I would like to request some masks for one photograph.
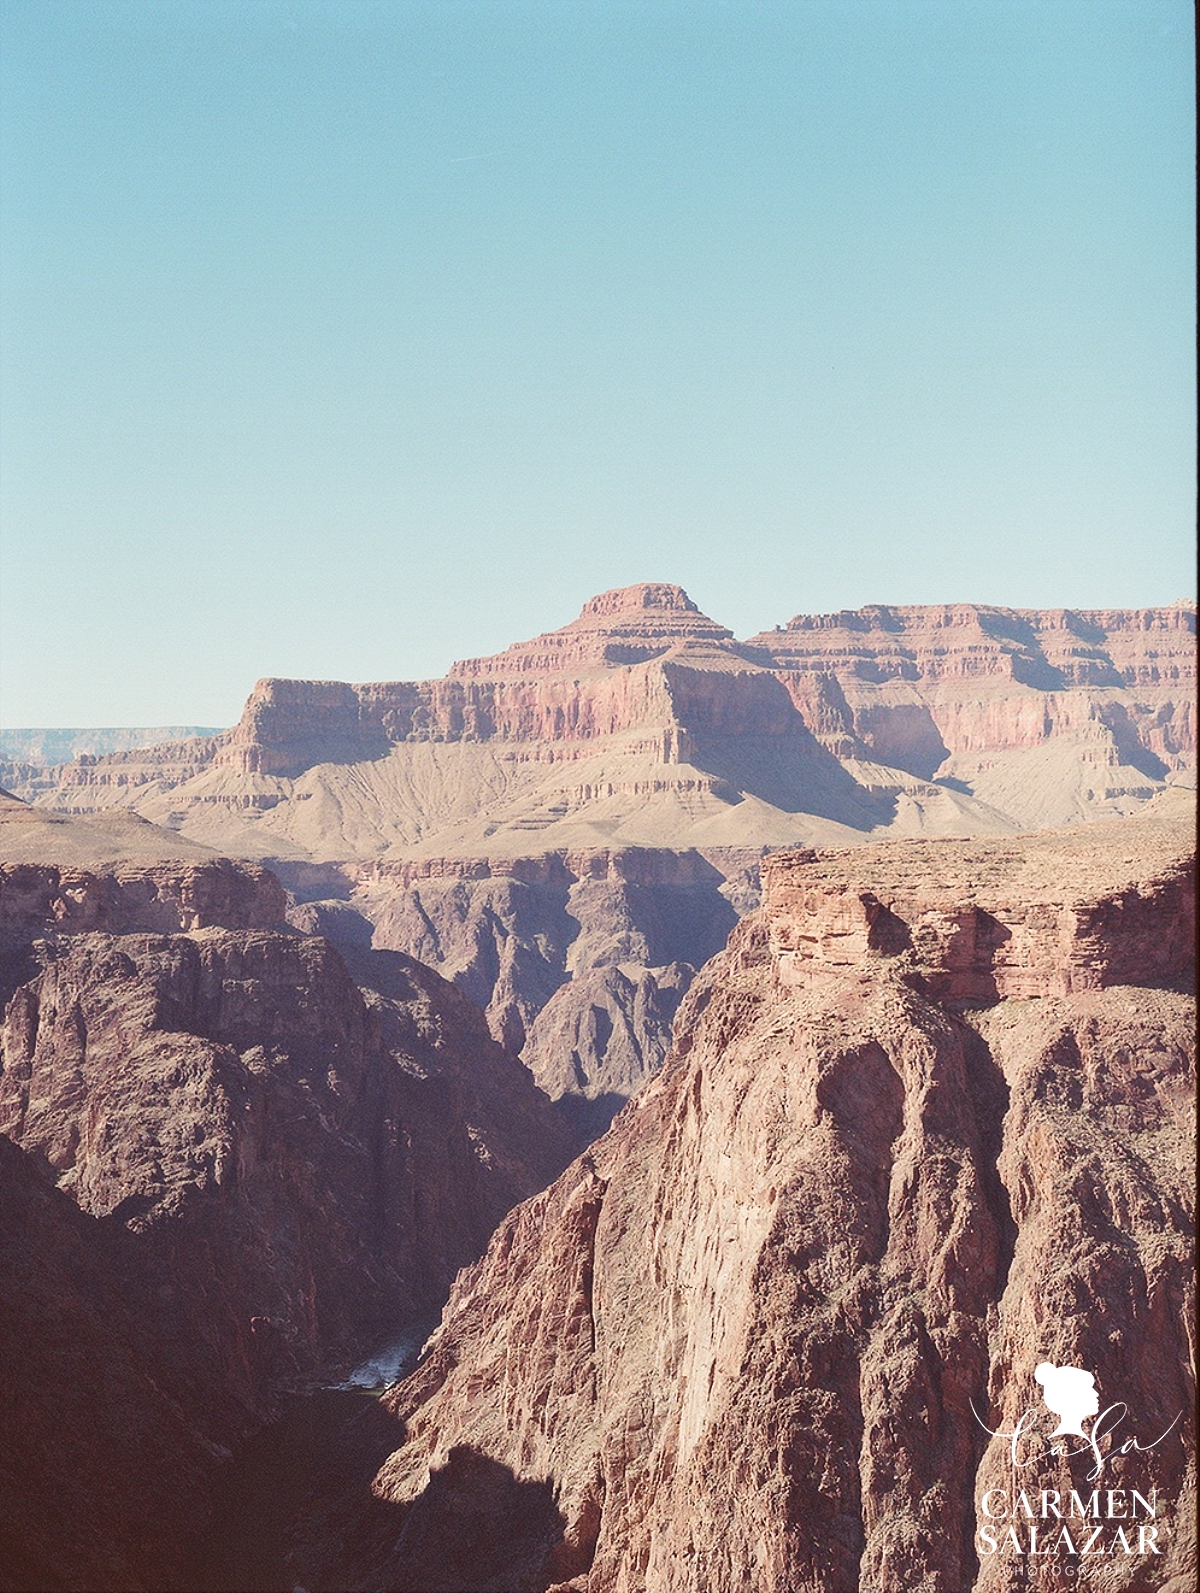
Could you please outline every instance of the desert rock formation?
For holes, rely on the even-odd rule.
[[[1147,795],[1134,773],[1152,782],[1194,762],[1196,737],[1195,610],[1180,603],[1172,608],[1105,611],[1017,611],[979,606],[875,607],[825,616],[800,616],[747,642],[779,675],[817,735],[856,771],[863,758],[964,789],[1025,827],[1069,822],[1107,808],[1128,812]]]
[[[568,1147],[567,1136],[522,1069],[491,1041],[475,1007],[429,971],[396,953],[374,955],[376,991],[358,989],[339,954],[320,938],[207,928],[180,936],[91,934],[60,941],[44,971],[14,994],[5,1019],[0,1131],[32,1155],[85,1210],[169,1242],[181,1289],[207,1293],[210,1317],[227,1301],[229,1320],[263,1316],[278,1325],[301,1373],[360,1351],[397,1321],[429,1309],[509,1205],[543,1183]]]
[[[0,1543],[20,1546],[16,1587],[148,1589],[182,1585],[184,1516],[193,1537],[203,1523],[204,1491],[231,1445],[271,1415],[280,1391],[343,1371],[406,1323],[437,1309],[459,1267],[480,1253],[501,1215],[560,1171],[576,1142],[523,1066],[491,1039],[480,1009],[438,975],[397,951],[352,950],[353,972],[332,944],[284,925],[285,893],[268,870],[191,852],[170,860],[0,864],[0,974],[9,998],[0,1037],[0,1168],[8,1190],[0,1240],[28,1283],[30,1245],[46,1251],[41,1282],[6,1293],[10,1332],[36,1338],[5,1364],[24,1372],[5,1395],[11,1419],[54,1434],[5,1478]],[[84,1360],[101,1395],[99,1415],[76,1403],[71,1380]],[[167,852],[171,838],[135,820],[135,851]],[[74,832],[74,859],[92,828]],[[23,845],[38,826],[19,823]]]
[[[437,969],[486,1010],[493,1035],[529,1067],[540,1086],[594,1134],[663,1060],[676,1005],[698,967],[721,949],[741,910],[756,896],[759,857],[754,853],[619,849],[553,853],[532,859],[440,859],[367,865],[343,871],[353,879],[349,903],[376,947],[400,949]],[[334,918],[330,933],[354,934]],[[323,903],[323,911],[337,913],[337,903]]]
[[[1136,821],[992,843],[891,843],[832,856],[779,856],[768,865],[763,910],[745,919],[688,992],[666,1067],[558,1183],[505,1218],[481,1263],[462,1274],[421,1366],[389,1396],[398,1446],[379,1468],[370,1493],[314,1500],[306,1585],[390,1590],[496,1588],[583,1593],[690,1593],[698,1587],[805,1593],[994,1593],[1026,1587],[1027,1548],[990,1551],[980,1533],[1022,1486],[1098,1503],[1107,1554],[1088,1573],[1108,1593],[1188,1586],[1192,1508],[1191,1102],[1194,1062],[1193,844],[1190,824]],[[1045,1363],[1086,1369],[1111,1415],[1099,1441],[1102,1479],[1088,1481],[1092,1453],[1057,1454],[1034,1372]],[[1158,1539],[1121,1548],[1135,1491],[1152,1503]],[[1036,1586],[1073,1589],[1077,1560],[1040,1560]],[[1017,1473],[1008,1436],[1032,1412]]]
[[[643,856],[642,873],[654,873],[652,854],[698,856],[723,876],[715,888],[741,909],[754,901],[756,859],[781,846],[846,846],[886,836],[994,834],[1138,812],[1171,782],[1195,778],[1195,611],[1187,605],[1148,610],[1023,612],[977,605],[883,607],[804,617],[740,643],[672,584],[646,583],[596,596],[570,624],[492,656],[458,662],[443,680],[358,684],[270,679],[259,683],[230,732],[80,759],[54,770],[0,766],[22,795],[94,823],[124,807],[222,853],[268,861],[303,901],[337,898],[378,927],[376,943],[427,960],[487,1009],[494,1035],[573,1101],[621,1100],[666,1048],[658,969],[699,964],[717,945],[619,949],[625,933],[598,892],[570,886],[565,918],[554,889],[534,909],[535,876],[559,859],[582,885],[581,859]],[[535,1032],[539,1014],[555,998],[546,1029],[569,1041],[580,1067],[563,1074]],[[330,913],[330,927],[357,933],[351,915]],[[631,996],[610,970],[620,966],[644,997]],[[694,909],[706,919],[713,907],[698,890]],[[589,991],[562,986],[594,972]]]
[[[220,1354],[203,1323],[172,1309],[173,1285],[152,1267],[137,1240],[120,1223],[91,1217],[47,1181],[33,1159],[0,1134],[0,1419],[6,1439],[0,1447],[0,1588],[8,1592],[185,1588],[197,1514],[215,1471],[249,1429],[269,1413],[269,1406],[248,1402],[221,1377]]]
[[[569,625],[494,656],[457,663],[444,680],[369,684],[266,680],[257,685],[236,728],[219,735],[79,760],[22,781],[17,793],[71,812],[126,806],[233,855],[336,861],[349,857],[522,855],[589,846],[755,847],[846,842],[877,833],[984,833],[1134,809],[1196,756],[1194,608],[1044,613],[981,607],[883,608],[799,619],[743,643],[702,614],[679,587],[651,583],[601,594]]]

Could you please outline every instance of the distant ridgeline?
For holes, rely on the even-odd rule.
[[[884,835],[992,834],[1121,816],[1140,809],[1171,784],[1193,783],[1196,740],[1195,609],[1189,604],[1144,609],[1020,611],[973,604],[887,607],[805,616],[740,642],[672,584],[646,583],[596,596],[571,623],[495,655],[458,662],[443,679],[366,683],[267,679],[255,686],[237,726],[213,735],[173,731],[77,732],[22,732],[42,745],[13,757],[10,731],[0,743],[0,785],[25,801],[78,814],[122,806],[230,855],[305,862],[543,856],[551,852],[638,847],[761,850],[795,845],[847,846]],[[137,737],[98,752],[102,735]]]
[[[161,743],[216,735],[222,727],[182,726],[140,728],[29,728],[0,730],[0,758],[16,763],[47,766],[68,762],[81,755],[103,755],[114,752],[134,750]]]

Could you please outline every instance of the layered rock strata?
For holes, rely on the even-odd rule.
[[[158,745],[173,741],[203,739],[220,734],[220,727],[172,726],[167,727],[68,729],[52,728],[0,730],[0,756],[32,767],[61,764],[81,755],[98,755]]]
[[[1037,754],[1058,742],[1088,774],[1076,793],[1082,807],[1093,804],[1121,765],[1151,778],[1194,764],[1196,740],[1195,610],[1187,604],[1155,609],[1102,611],[1020,611],[966,604],[924,607],[876,606],[832,615],[795,617],[787,626],[754,637],[745,645],[776,672],[821,738],[851,759],[862,756],[921,775],[960,780],[977,795],[1027,824],[1039,822],[1037,780],[1063,782],[1068,770]]]
[[[187,860],[143,866],[125,864],[99,869],[28,863],[0,863],[0,943],[15,943],[43,933],[73,935],[100,929],[117,934],[133,931],[173,933],[219,926],[243,929],[278,927],[286,916],[287,896],[276,877],[260,865],[217,858],[198,863]]]
[[[288,898],[276,877],[260,865],[223,859],[204,847],[171,835],[133,814],[121,812],[75,819],[31,807],[0,793],[0,1005],[37,969],[33,943],[96,930],[119,934],[135,931],[170,933],[215,926],[240,929],[282,927]]]
[[[1105,1590],[1183,1589],[1194,1574],[1191,1205],[1194,1000],[1183,991],[1191,972],[1192,847],[1189,826],[1130,824],[988,847],[891,844],[834,858],[777,858],[767,872],[765,902],[690,989],[667,1066],[580,1161],[502,1223],[483,1260],[461,1276],[421,1366],[386,1399],[403,1439],[379,1468],[368,1497],[330,1493],[316,1503],[323,1544],[309,1538],[306,1584],[390,1590],[494,1588],[609,1593],[753,1587],[791,1593],[990,1593],[1027,1587],[1076,1588],[1081,1561],[1060,1542],[1062,1520],[1038,1518],[1044,1557],[1033,1563],[1019,1493],[1079,1510],[1105,1550],[1083,1568]],[[1068,1366],[1092,1378],[1096,1400],[1073,1408],[1081,1433],[1066,1445],[1054,1436],[1059,1410],[1034,1376]]]
[[[369,683],[260,681],[238,725],[222,735],[78,760],[55,771],[10,770],[23,795],[79,812],[127,804],[200,840],[249,856],[328,860],[386,854],[489,855],[588,845],[746,846],[845,843],[877,833],[981,833],[1134,810],[1195,759],[1195,612],[1189,607],[1102,612],[1020,611],[966,604],[801,617],[743,643],[701,613],[679,587],[650,582],[593,598],[575,622],[495,656],[458,663],[442,681]]]
[[[758,855],[751,853],[618,849],[554,853],[526,859],[438,859],[364,866],[355,871],[347,906],[361,918],[338,924],[336,904],[321,904],[332,934],[361,935],[365,918],[376,947],[401,950],[437,969],[486,1010],[493,1036],[527,1064],[539,1085],[594,1134],[662,1062],[676,1006],[698,967],[721,949],[738,915],[757,895]]]
[[[302,877],[323,867],[341,875],[329,892],[376,925],[376,943],[427,959],[487,1009],[493,1034],[597,1126],[632,1086],[664,1053],[670,990],[721,943],[711,936],[644,933],[651,890],[635,910],[625,885],[585,890],[586,860],[697,853],[723,872],[722,856],[754,857],[779,847],[845,846],[892,835],[985,835],[1135,813],[1195,776],[1195,611],[1190,607],[1105,611],[1019,611],[968,604],[868,609],[807,617],[740,643],[673,585],[646,583],[594,597],[572,623],[491,657],[462,661],[441,681],[368,683],[267,680],[254,689],[238,725],[222,735],[113,754],[21,779],[24,793],[97,820],[126,805],[197,843],[272,861],[295,891],[312,901]],[[553,1043],[537,1035],[539,1016],[553,997]],[[331,930],[359,932],[347,911],[329,909]],[[563,1069],[548,1053],[561,1039],[579,1065]],[[565,893],[552,878],[559,858],[576,877]],[[562,994],[564,982],[595,972],[590,988]],[[702,921],[714,918],[701,889],[692,902]],[[643,992],[631,996],[612,968]]]

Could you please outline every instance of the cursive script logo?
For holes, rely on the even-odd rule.
[[[1013,1468],[1023,1468],[1045,1458],[1046,1453],[1068,1459],[1088,1453],[1093,1463],[1086,1480],[1098,1481],[1108,1460],[1117,1455],[1151,1451],[1176,1428],[1182,1417],[1182,1410],[1164,1431],[1148,1442],[1142,1442],[1135,1434],[1118,1440],[1117,1433],[1129,1414],[1125,1402],[1117,1402],[1102,1410],[1094,1376],[1086,1369],[1044,1361],[1035,1368],[1034,1377],[1043,1390],[1043,1405],[1059,1422],[1047,1439],[1044,1430],[1044,1418],[1034,1406],[1027,1409],[1009,1432],[989,1428],[972,1406],[972,1411],[982,1427],[994,1437],[1009,1441]],[[1102,1439],[1111,1440],[1106,1450],[1101,1450]],[[1075,1447],[1068,1441],[1074,1437],[1082,1441]],[[1084,1423],[1094,1417],[1090,1430]]]

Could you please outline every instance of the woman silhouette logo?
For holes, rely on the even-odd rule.
[[[1099,1410],[1099,1401],[1093,1374],[1083,1369],[1070,1366],[1056,1367],[1053,1363],[1043,1362],[1036,1367],[1034,1374],[1036,1380],[1043,1388],[1043,1401],[1047,1409],[1059,1418],[1059,1425],[1051,1436],[1070,1434],[1089,1439],[1081,1423],[1086,1417],[1095,1416]]]

